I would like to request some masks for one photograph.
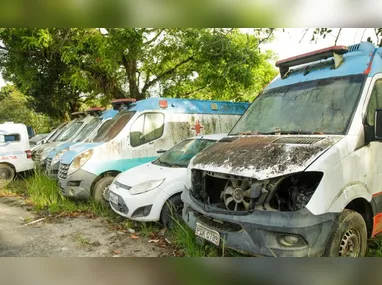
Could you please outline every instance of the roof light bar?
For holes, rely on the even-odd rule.
[[[103,111],[104,109],[105,108],[98,107],[94,107],[93,108],[89,108],[85,111],[87,112],[98,111]]]
[[[121,110],[122,107],[129,107],[130,105],[131,104],[136,102],[137,100],[133,98],[123,98],[119,99],[116,99],[112,100],[111,105],[112,105],[114,110]]]
[[[99,115],[106,109],[98,107],[93,107],[95,108],[89,108],[86,110],[86,114],[87,113],[91,115]]]
[[[71,117],[76,118],[85,117],[86,115],[86,113],[84,112],[73,112],[72,114],[71,112]]]
[[[276,61],[276,67],[279,67],[281,78],[284,78],[288,72],[290,67],[299,65],[320,60],[326,59],[332,57],[333,57],[334,61],[334,68],[337,68],[343,60],[343,55],[348,51],[348,47],[344,46],[334,46],[326,48],[307,53],[292,57],[282,60]]]

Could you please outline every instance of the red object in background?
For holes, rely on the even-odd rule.
[[[191,129],[196,131],[196,135],[199,135],[202,128],[205,128],[200,124],[199,120],[196,120],[194,127],[191,127],[193,128]]]

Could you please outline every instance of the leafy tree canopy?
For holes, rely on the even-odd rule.
[[[0,29],[0,66],[3,77],[14,84],[17,89],[28,96],[26,101],[36,112],[43,112],[53,118],[62,118],[69,113],[83,108],[83,104],[87,105],[96,103],[106,106],[112,98],[131,97],[141,99],[151,96],[235,100],[252,100],[277,73],[276,69],[267,62],[274,56],[271,52],[262,53],[258,48],[260,43],[271,40],[273,29],[255,29],[253,34],[243,34],[237,29],[160,29],[138,28],[120,29],[116,28],[103,30],[97,29],[54,28],[48,29],[8,29]]]

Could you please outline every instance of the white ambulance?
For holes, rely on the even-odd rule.
[[[9,122],[0,124],[0,188],[4,187],[15,178],[16,173],[32,170],[34,166],[30,149],[29,138],[27,127],[23,124]]]

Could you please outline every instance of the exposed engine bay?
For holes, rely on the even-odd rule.
[[[267,180],[260,181],[255,179],[192,169],[192,184],[191,195],[201,202],[222,209],[235,212],[250,212],[256,210],[283,211],[296,211],[302,209],[309,201],[323,176],[322,172],[304,172],[292,174]]]

